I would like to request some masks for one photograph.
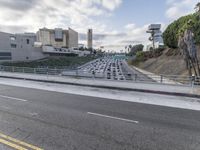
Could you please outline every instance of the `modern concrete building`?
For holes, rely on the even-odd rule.
[[[60,28],[52,29],[51,29],[44,28],[39,30],[35,35],[35,33],[13,34],[8,33],[0,32],[0,62],[3,61],[27,61],[36,60],[51,56],[67,56],[71,55],[84,56],[88,55],[91,53],[88,51],[79,51],[78,46],[78,33],[70,28],[68,30],[64,30]]]
[[[77,32],[70,28],[68,30],[64,30],[61,28],[52,29],[42,28],[44,29],[40,29],[37,33],[37,42],[40,42],[42,46],[51,46],[55,48],[78,48],[78,32]]]
[[[34,43],[36,40],[36,34],[32,33],[17,34],[13,34],[2,32],[0,32],[0,61],[17,61],[34,60],[41,59],[48,56],[42,53],[42,50],[43,49],[34,47]]]
[[[87,39],[88,49],[92,49],[93,47],[93,30],[92,29],[88,29],[87,35]]]

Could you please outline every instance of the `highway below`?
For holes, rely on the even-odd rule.
[[[24,150],[16,146],[24,146],[29,149],[61,150],[200,150],[200,111],[189,110],[131,102],[122,101],[110,99],[85,96],[41,90],[3,85],[0,85],[0,149],[5,150],[17,149]],[[148,94],[150,98],[157,95]],[[11,145],[13,140],[15,144]],[[25,143],[31,144],[26,146]],[[134,93],[137,97],[137,92]],[[187,99],[192,101],[192,99],[188,98]],[[8,137],[14,138],[15,140]]]

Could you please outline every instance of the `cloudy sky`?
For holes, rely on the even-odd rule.
[[[0,0],[0,31],[13,33],[28,32],[36,32],[40,28],[45,27],[50,28],[54,28],[58,27],[65,28],[71,27],[79,32],[80,43],[86,43],[85,38],[86,38],[85,34],[88,28],[93,28],[95,35],[95,40],[94,42],[96,47],[101,46],[105,46],[111,49],[119,49],[129,44],[142,43],[148,43],[148,35],[146,34],[147,26],[152,23],[161,23],[164,30],[169,23],[180,16],[185,15],[194,11],[194,7],[198,0]]]

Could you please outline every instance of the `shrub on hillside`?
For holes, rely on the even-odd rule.
[[[139,45],[129,46],[131,49],[128,55],[131,56],[136,55],[137,52],[143,51],[144,45],[142,44],[137,44]]]
[[[139,61],[144,61],[145,57],[144,53],[145,54],[146,53],[142,51],[138,51],[136,54],[136,59]]]

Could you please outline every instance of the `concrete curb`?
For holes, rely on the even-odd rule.
[[[71,85],[87,87],[93,87],[98,88],[111,89],[115,90],[130,91],[140,92],[156,94],[166,95],[177,96],[187,97],[194,98],[200,98],[200,95],[194,94],[185,93],[171,92],[159,91],[144,89],[131,88],[119,87],[110,86],[96,85],[87,84],[75,83],[70,82],[54,81],[46,80],[34,79],[26,78],[14,77],[4,76],[0,75],[0,78],[16,79],[23,80],[34,81],[48,83],[61,84],[65,85],[63,84]]]

